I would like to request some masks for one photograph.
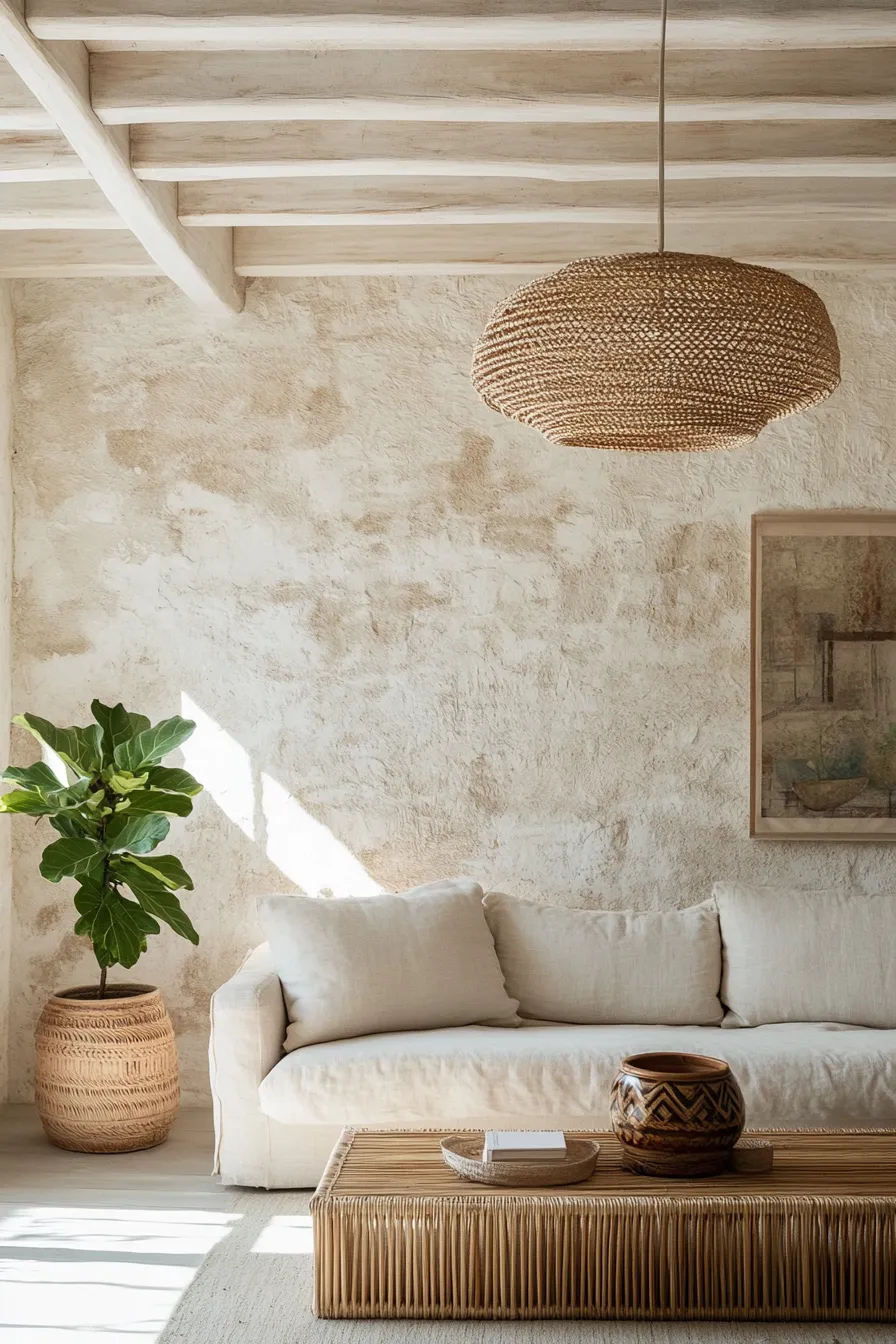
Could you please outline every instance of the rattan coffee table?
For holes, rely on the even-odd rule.
[[[492,1188],[465,1182],[444,1165],[438,1144],[450,1131],[345,1130],[312,1201],[315,1248],[315,1312],[324,1318],[564,1318],[896,1321],[896,1131],[773,1133],[776,1163],[772,1173],[664,1181],[624,1173],[619,1146],[609,1134],[588,1134],[603,1145],[595,1174],[580,1185],[545,1190]]]

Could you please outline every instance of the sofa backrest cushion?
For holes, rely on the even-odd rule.
[[[523,1018],[584,1024],[623,1023],[654,1025],[696,1025],[720,1023],[722,1010],[718,995],[721,975],[721,952],[717,912],[712,902],[671,912],[614,912],[549,906],[490,891],[485,898],[486,916],[493,934],[508,992],[518,1001]]]
[[[868,895],[831,890],[814,891],[772,888],[732,883],[716,883],[714,893],[718,904],[723,945],[722,1000],[729,1010],[725,1025],[754,1026],[777,1022],[835,1022],[882,1028],[896,1028],[896,898],[883,895]]]
[[[285,1045],[288,1050],[315,1043],[376,1033],[466,1025],[481,1021],[503,1026],[518,1026],[517,1003],[507,995],[492,936],[483,913],[481,886],[464,879],[445,879],[400,894],[358,898],[330,899],[283,895],[269,895],[260,904],[260,918],[284,992],[289,1020]]]

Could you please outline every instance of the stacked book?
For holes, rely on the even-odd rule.
[[[562,1162],[566,1160],[567,1153],[565,1137],[561,1131],[486,1131],[485,1136],[483,1162]]]

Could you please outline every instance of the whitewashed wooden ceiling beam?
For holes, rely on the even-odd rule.
[[[277,51],[253,53],[207,52],[199,61],[194,53],[101,53],[91,57],[91,90],[94,109],[104,123],[313,120],[353,120],[491,122],[656,122],[656,61],[653,53],[470,53],[324,52],[317,54]],[[800,61],[790,52],[772,51],[745,57],[743,53],[685,53],[668,67],[666,119],[670,122],[896,119],[896,48],[818,52]]]
[[[232,269],[232,234],[227,229],[200,236],[185,230],[176,216],[176,189],[166,185],[141,183],[131,170],[126,140],[100,124],[91,106],[86,51],[81,43],[42,44],[32,35],[11,0],[0,0],[0,53],[64,135],[117,214],[154,261],[192,300],[214,311],[237,311],[242,307],[244,287]]]
[[[652,224],[656,217],[656,187],[652,182],[564,183],[508,179],[397,178],[295,179],[185,183],[179,187],[178,206],[180,221],[197,226],[248,225],[329,227],[351,225],[362,227],[407,225],[507,223]],[[829,178],[786,181],[772,178],[755,181],[717,181],[708,189],[702,181],[668,182],[666,196],[667,226],[738,219],[751,214],[760,225],[766,220],[848,220],[889,222],[896,236],[896,178],[855,181]]]
[[[149,49],[204,44],[240,49],[332,47],[396,50],[643,50],[657,43],[657,7],[654,0],[517,0],[507,4],[478,4],[470,0],[295,0],[218,0],[213,4],[187,0],[166,0],[164,6],[141,0],[30,0],[27,12],[31,30],[44,39],[81,40],[89,44],[139,44]],[[713,0],[681,0],[670,19],[668,38],[670,49],[759,50],[794,47],[802,49],[857,47],[896,43],[896,13],[889,4],[843,3],[839,0],[809,0],[805,5],[748,0],[738,6]]]
[[[28,231],[4,232],[0,240],[0,278],[46,277],[51,278],[78,278],[156,275],[164,273],[129,232],[69,231]]]
[[[30,92],[6,60],[0,57],[0,129],[27,132],[40,131],[53,128],[53,121],[40,103]]]
[[[28,132],[0,131],[0,182],[39,182],[82,181],[89,178],[89,174],[61,133],[54,130],[46,132]]]
[[[131,163],[138,175],[146,179],[189,182],[215,179],[370,176],[524,177],[555,181],[623,181],[656,179],[656,131],[646,123],[593,126],[430,123],[350,122],[232,122],[191,125],[144,124],[131,127]],[[670,180],[775,177],[876,177],[896,174],[896,122],[795,122],[763,123],[742,122],[670,125],[666,139],[667,175]]]
[[[105,196],[93,181],[46,182],[0,184],[0,230],[50,229],[57,230],[94,229],[120,230],[125,226]]]
[[[651,250],[656,246],[653,225],[533,225],[510,228],[500,225],[364,228],[239,228],[234,231],[234,257],[238,272],[246,276],[348,275],[352,274],[535,273],[561,266],[578,257],[630,250]],[[896,239],[878,224],[820,224],[814,221],[761,225],[751,218],[740,223],[728,220],[721,229],[685,227],[667,234],[667,245],[788,267],[815,266],[850,268],[858,263],[896,270]]]

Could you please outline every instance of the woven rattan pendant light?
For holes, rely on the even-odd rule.
[[[540,430],[551,441],[561,445],[640,451],[699,451],[739,447],[752,441],[769,421],[797,412],[826,397],[840,382],[840,360],[837,338],[824,304],[815,292],[782,272],[721,257],[664,250],[664,73],[667,0],[662,0],[658,108],[658,251],[586,258],[517,290],[494,311],[473,355],[473,386],[492,409]]]

